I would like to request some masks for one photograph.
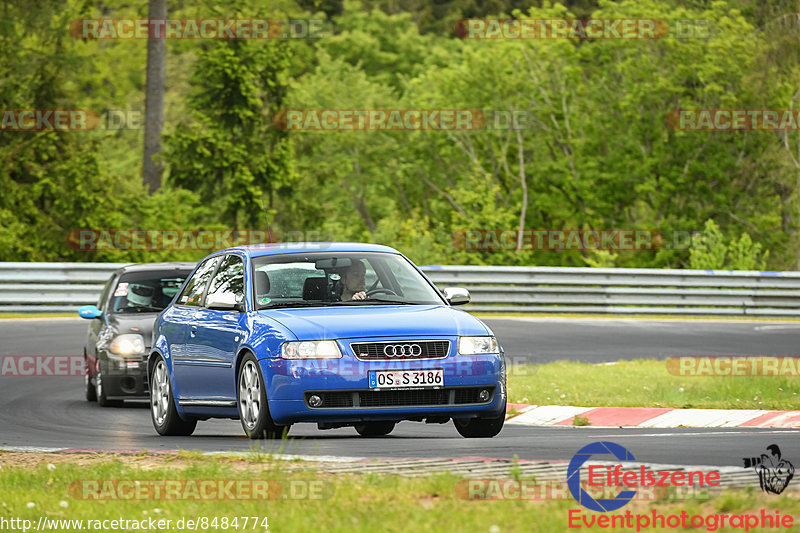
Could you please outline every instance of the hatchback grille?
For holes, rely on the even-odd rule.
[[[445,357],[449,354],[450,346],[450,341],[446,340],[426,341],[418,341],[409,340],[405,341],[393,341],[362,343],[352,343],[350,346],[357,358],[364,360],[407,360],[441,358]]]
[[[363,391],[359,393],[361,407],[388,407],[418,405],[447,405],[449,402],[449,391],[442,389],[428,389],[426,390],[392,391]]]
[[[305,392],[306,406],[315,409],[327,409],[383,407],[415,407],[447,405],[485,404],[493,401],[494,387],[466,387],[435,389],[370,391],[361,390],[357,391],[329,391]],[[313,395],[319,396],[323,402],[319,407],[313,408],[308,403],[308,398]],[[478,397],[481,390],[489,390],[489,400],[481,402]]]

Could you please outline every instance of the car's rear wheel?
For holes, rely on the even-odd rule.
[[[397,422],[391,421],[378,421],[376,422],[367,422],[363,424],[359,424],[354,426],[359,435],[366,437],[383,436],[387,435],[392,432]]]
[[[150,391],[151,417],[156,431],[163,436],[187,436],[192,434],[196,427],[197,421],[181,419],[176,409],[167,368],[163,358],[159,357],[153,367],[150,380]]]
[[[98,371],[96,372],[94,380],[95,397],[99,406],[104,407],[119,407],[123,402],[116,400],[109,400],[106,395],[106,390],[103,383],[102,373],[98,366]]]
[[[290,425],[283,426],[275,423],[270,414],[266,394],[266,389],[257,360],[253,355],[248,353],[242,360],[239,366],[238,377],[238,409],[242,426],[247,436],[251,439],[274,439],[281,438],[288,434]]]
[[[462,419],[454,418],[453,421],[458,432],[465,438],[490,438],[496,436],[502,429],[505,418],[505,411],[500,416],[493,418],[480,418]]]

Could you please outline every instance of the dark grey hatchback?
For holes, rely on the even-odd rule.
[[[194,268],[196,263],[177,262],[128,265],[114,272],[106,284],[97,304],[84,306],[79,309],[79,316],[91,320],[83,353],[86,362],[85,393],[87,401],[95,401],[102,406],[119,405],[123,399],[146,399],[149,393],[146,376],[146,360],[151,347],[154,322],[160,312],[168,306]]]

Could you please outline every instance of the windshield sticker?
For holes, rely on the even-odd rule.
[[[114,296],[117,297],[123,296],[127,296],[128,292],[128,287],[129,283],[119,283],[115,291]]]
[[[259,305],[266,305],[270,303],[271,299],[267,297],[263,297],[258,300]]]

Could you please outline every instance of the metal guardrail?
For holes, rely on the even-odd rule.
[[[77,308],[83,305],[96,303],[105,283],[113,271],[129,263],[48,263],[0,262],[0,312],[77,312]]]
[[[660,269],[616,269],[549,267],[430,266],[422,268],[437,286],[462,286],[468,288],[472,296],[472,304],[464,308],[474,312],[508,312],[709,315],[722,316],[800,316],[800,272],[720,271]]]
[[[545,267],[427,266],[421,268],[438,287],[463,286],[470,290],[473,302],[463,308],[472,312],[641,314],[800,317],[800,272],[715,271],[653,269],[613,269]],[[95,303],[109,274],[126,263],[0,263],[0,312],[73,312],[81,305]]]

